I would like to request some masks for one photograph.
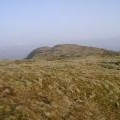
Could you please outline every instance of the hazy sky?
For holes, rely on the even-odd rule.
[[[120,0],[0,0],[0,58],[21,57],[25,56],[30,51],[34,48],[41,46],[53,45],[61,43],[75,43],[85,45],[89,45],[94,46],[101,47],[114,50],[120,50]]]

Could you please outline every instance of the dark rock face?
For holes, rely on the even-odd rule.
[[[114,55],[118,55],[120,53],[116,52],[107,50],[93,47],[82,46],[74,44],[59,44],[61,45],[57,45],[53,47],[44,47],[38,48],[34,50],[28,55],[26,59],[39,58],[44,58],[49,59],[53,58],[58,59],[68,58],[79,57],[83,57],[95,55],[102,55],[102,56],[106,55],[110,56]]]
[[[47,51],[51,48],[48,47],[40,47],[42,48],[38,48],[32,51],[27,57],[27,59],[30,59],[34,57],[35,55],[46,52]]]

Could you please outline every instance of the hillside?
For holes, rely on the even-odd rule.
[[[94,56],[109,56],[116,55],[119,53],[103,49],[92,47],[83,46],[72,44],[60,44],[62,45],[57,45],[53,47],[44,47],[38,48],[32,51],[27,57],[27,59],[38,58],[51,60],[56,59],[61,59],[70,58],[81,57],[85,58],[83,57]]]
[[[28,60],[4,61],[0,61],[0,120],[120,120],[120,56],[116,53],[102,49],[81,46],[75,45],[58,45],[52,48],[46,47],[39,48],[35,50],[29,55]],[[58,55],[66,55],[61,59],[56,55]],[[51,59],[54,55],[56,59]],[[36,58],[42,58],[38,60]],[[78,56],[80,55],[85,55],[84,56]],[[48,57],[50,58],[48,61]]]

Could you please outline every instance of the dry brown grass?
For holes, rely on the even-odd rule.
[[[120,62],[118,58],[98,58],[92,57],[88,59],[79,59],[79,58],[72,60],[73,59],[65,60],[67,59],[62,60],[48,61],[33,60],[29,61],[6,61],[0,62],[0,120],[119,120],[120,118]]]

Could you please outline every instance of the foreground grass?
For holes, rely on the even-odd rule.
[[[0,62],[0,120],[119,120],[120,118],[120,61],[116,59],[111,58],[107,59],[85,59],[67,60],[45,61],[34,61],[36,60],[28,61],[8,61]]]

